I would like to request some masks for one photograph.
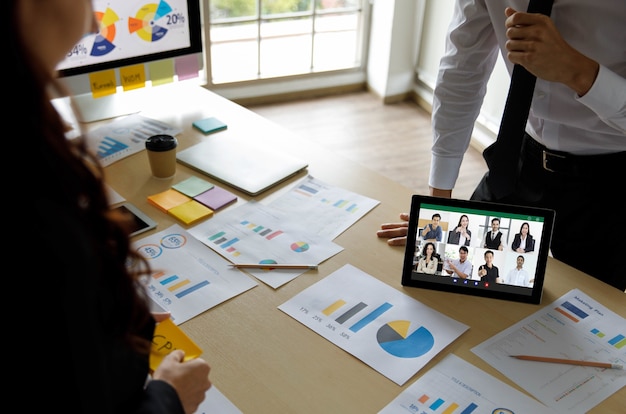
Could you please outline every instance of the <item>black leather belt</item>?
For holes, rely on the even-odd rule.
[[[540,161],[542,169],[549,172],[570,175],[585,175],[591,172],[596,172],[616,169],[618,165],[626,166],[626,151],[622,152],[596,155],[575,155],[568,153],[549,149],[525,133],[523,145],[523,155],[530,157],[533,162]]]

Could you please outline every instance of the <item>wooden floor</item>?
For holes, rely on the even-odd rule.
[[[365,91],[282,103],[248,106],[249,109],[304,137],[316,142],[325,147],[384,175],[410,188],[417,194],[428,194],[428,177],[430,165],[430,148],[432,141],[430,114],[412,101],[384,105],[379,97]],[[470,147],[465,156],[453,195],[455,198],[468,199],[486,170],[486,166],[480,152]]]

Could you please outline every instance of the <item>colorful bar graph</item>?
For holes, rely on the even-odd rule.
[[[98,146],[97,156],[104,158],[110,155],[119,152],[129,147],[125,144],[110,137],[105,136],[101,142]]]
[[[358,208],[357,204],[352,204],[351,206],[346,209],[346,211],[353,213],[357,211],[358,209]]]
[[[368,324],[375,320],[376,318],[384,313],[388,310],[394,305],[386,302],[371,312],[363,318],[357,322],[348,329],[356,333],[357,332]]]
[[[595,328],[590,331],[590,332],[600,338],[602,338],[606,335],[604,333]]]

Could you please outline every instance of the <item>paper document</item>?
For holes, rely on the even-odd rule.
[[[552,409],[547,407],[453,354],[450,354],[401,393],[391,402],[379,412],[379,414],[422,413],[448,413],[463,414],[486,413],[503,414],[524,413],[541,414],[556,413]]]
[[[403,384],[442,350],[467,330],[467,326],[432,309],[351,265],[345,265],[330,275],[301,292],[278,307],[279,309],[341,348],[353,355],[399,385]]]
[[[626,320],[605,307],[578,289],[573,289],[554,302],[477,346],[472,351],[530,393],[546,405],[564,413],[585,413],[626,385],[626,370],[621,370],[521,360],[509,356],[518,354],[580,360],[588,360],[626,365]]]
[[[148,285],[148,293],[158,305],[171,313],[171,319],[178,325],[203,312],[258,285],[254,280],[239,270],[231,268],[226,260],[201,243],[180,226],[175,224],[164,230],[141,239],[133,243],[134,248],[149,260],[152,272]]]

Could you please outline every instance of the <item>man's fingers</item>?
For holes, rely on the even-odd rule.
[[[387,242],[389,246],[402,246],[406,245],[407,237],[405,236],[401,237],[390,238]]]
[[[384,223],[381,225],[381,229],[385,230],[386,229],[408,228],[408,223],[404,222],[400,222],[402,223]]]

